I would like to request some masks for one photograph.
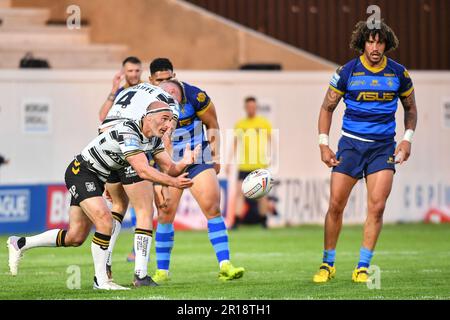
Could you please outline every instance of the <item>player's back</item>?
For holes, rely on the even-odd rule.
[[[103,123],[99,126],[99,130],[112,126],[124,121],[131,120],[139,121],[146,112],[148,106],[155,101],[162,101],[167,103],[171,107],[174,112],[174,118],[177,118],[179,109],[178,104],[171,95],[170,95],[161,88],[146,82],[144,82],[135,86],[127,88],[119,93],[115,99],[113,105],[109,111]]]

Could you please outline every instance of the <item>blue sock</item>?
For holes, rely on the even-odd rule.
[[[229,246],[227,229],[224,220],[222,216],[219,216],[208,220],[208,236],[216,254],[219,263],[224,260],[229,260]]]
[[[131,207],[130,210],[131,219],[132,227],[135,228],[136,226],[136,216],[135,211],[133,207]]]
[[[360,259],[357,268],[365,267],[368,268],[370,264],[371,260],[373,256],[373,251],[370,251],[369,249],[362,247],[360,249]]]
[[[323,263],[327,263],[329,265],[333,267],[334,266],[336,251],[337,250],[334,249],[330,250],[324,250],[323,253]]]
[[[166,224],[162,224],[158,223],[156,231],[155,244],[156,252],[157,268],[164,270],[169,270],[171,252],[174,245],[174,227],[172,223]]]

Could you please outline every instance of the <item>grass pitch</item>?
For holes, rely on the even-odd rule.
[[[0,252],[0,299],[200,299],[434,299],[450,299],[450,225],[409,224],[384,226],[372,264],[379,266],[381,273],[380,289],[370,289],[364,284],[351,283],[351,273],[358,260],[362,233],[362,226],[347,226],[343,228],[337,251],[337,277],[329,283],[320,285],[312,283],[312,277],[321,263],[323,230],[321,226],[306,226],[268,230],[264,230],[259,227],[244,227],[229,232],[232,261],[235,265],[246,267],[246,273],[242,279],[224,283],[217,279],[218,268],[215,256],[205,231],[194,232],[190,231],[176,232],[171,268],[172,279],[168,284],[155,288],[141,288],[128,291],[102,292],[92,290],[93,268],[90,250],[90,238],[80,248],[38,248],[25,252],[17,278],[9,275],[7,261],[6,236],[0,237],[2,248]],[[132,246],[132,232],[123,232],[117,242],[113,264],[114,280],[121,285],[131,285],[134,264],[126,262],[126,256]],[[66,283],[71,275],[67,273],[70,266],[78,266],[81,273],[81,289],[69,290]],[[155,268],[155,255],[153,242],[150,267],[152,273]]]

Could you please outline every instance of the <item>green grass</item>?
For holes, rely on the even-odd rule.
[[[8,275],[7,252],[4,246],[0,253],[0,299],[450,299],[450,225],[411,224],[407,225],[385,225],[372,263],[381,268],[381,289],[368,289],[366,285],[351,283],[351,273],[358,259],[362,230],[361,226],[348,226],[343,228],[337,251],[337,277],[329,283],[320,285],[314,284],[311,280],[321,261],[323,229],[318,226],[311,226],[266,230],[256,227],[246,227],[230,232],[232,261],[236,266],[244,266],[247,271],[242,279],[225,283],[217,280],[217,263],[206,232],[177,232],[175,236],[175,247],[172,254],[172,280],[166,285],[155,288],[141,288],[123,292],[100,292],[92,290],[93,270],[89,240],[80,248],[38,248],[26,252],[20,266],[19,274],[16,278]],[[134,264],[124,261],[132,245],[132,233],[124,232],[118,240],[114,257],[113,271],[116,282],[123,285],[131,285]],[[81,270],[81,290],[68,290],[65,283],[70,275],[65,272],[70,265],[78,265]],[[152,249],[150,269],[155,270],[155,255]],[[4,245],[7,237],[3,236],[0,240]]]

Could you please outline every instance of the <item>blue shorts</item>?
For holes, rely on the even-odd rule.
[[[185,171],[186,172],[188,172],[188,178],[193,179],[195,176],[204,171],[211,168],[215,168],[213,164],[208,164],[202,163],[200,164],[194,164],[189,166]]]
[[[360,179],[376,172],[387,169],[395,171],[395,159],[394,155],[396,144],[395,140],[368,142],[362,141],[344,136],[342,136],[338,144],[338,150],[335,157],[340,161],[339,165],[333,168],[332,172],[339,172],[350,176],[356,179]]]

